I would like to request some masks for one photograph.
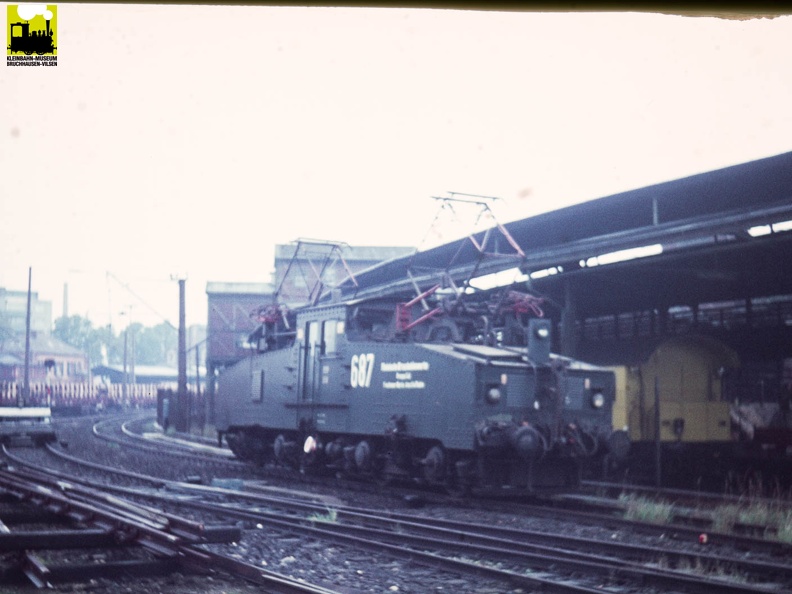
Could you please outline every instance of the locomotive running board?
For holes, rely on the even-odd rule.
[[[453,350],[465,354],[471,355],[488,361],[494,359],[499,360],[518,361],[522,360],[522,354],[520,353],[500,348],[484,345],[460,344],[453,344]]]

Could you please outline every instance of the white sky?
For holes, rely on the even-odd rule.
[[[274,245],[305,237],[342,241],[354,245],[419,245],[439,207],[429,196],[455,191],[503,197],[495,212],[502,222],[619,192],[792,150],[792,16],[742,21],[649,14],[563,13],[552,14],[398,9],[58,4],[58,68],[0,67],[0,286],[25,291],[29,266],[40,298],[53,301],[53,317],[62,315],[63,283],[69,283],[69,312],[118,329],[127,323],[118,313],[132,305],[131,318],[148,325],[162,321],[151,309],[178,323],[178,288],[171,274],[187,274],[187,323],[206,323],[206,281],[268,282]],[[113,278],[127,284],[146,304],[136,299]]]

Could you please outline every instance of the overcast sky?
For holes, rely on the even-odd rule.
[[[187,274],[187,323],[206,323],[206,281],[268,282],[275,245],[302,237],[335,240],[354,245],[420,245],[439,207],[431,196],[456,191],[502,197],[494,211],[503,222],[623,191],[792,150],[792,17],[746,20],[612,13],[552,14],[398,9],[58,4],[58,67],[54,68],[0,67],[0,287],[26,290],[28,266],[33,268],[33,290],[53,303],[53,317],[61,316],[64,282],[69,284],[69,313],[89,316],[95,325],[125,326],[124,310],[146,325],[178,320],[178,288],[170,275]]]

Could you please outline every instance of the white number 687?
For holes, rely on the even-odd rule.
[[[350,384],[353,388],[362,387],[368,388],[371,384],[372,374],[374,366],[374,353],[366,353],[368,354],[353,355],[351,359]]]

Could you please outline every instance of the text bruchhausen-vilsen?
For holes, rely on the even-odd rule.
[[[50,67],[57,66],[57,56],[7,56],[7,66],[46,66]]]

